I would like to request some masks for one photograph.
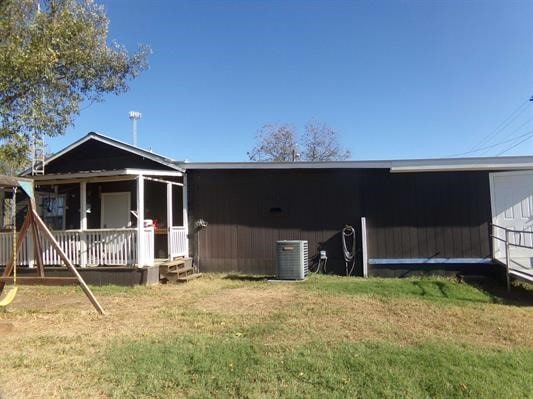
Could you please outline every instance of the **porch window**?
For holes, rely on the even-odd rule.
[[[39,213],[45,223],[53,230],[65,230],[65,194],[38,194]]]
[[[4,198],[1,205],[2,207],[2,215],[1,226],[0,226],[2,229],[6,229],[12,226],[12,218],[13,206],[12,199],[10,198]]]

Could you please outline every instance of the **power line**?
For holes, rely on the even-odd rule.
[[[497,154],[495,155],[498,156],[499,156],[511,150],[519,145],[532,138],[533,138],[533,134],[532,136],[527,137],[519,142],[504,150]]]
[[[528,136],[519,142],[504,150],[497,154],[495,155],[498,156],[499,156],[515,148],[526,141],[532,138],[533,136]],[[532,95],[529,100],[531,102],[533,102],[533,95]]]
[[[513,138],[498,142],[494,144],[476,148],[478,149],[468,151],[461,153],[452,155],[452,157],[461,156],[466,155],[493,148],[506,143],[511,142],[522,137],[528,134],[532,132],[530,132],[525,133],[525,134],[513,137]],[[533,120],[532,116],[519,126],[509,133],[509,135],[514,133],[518,131],[524,127],[526,125]]]
[[[520,114],[524,112],[527,107],[528,102],[533,100],[529,99],[520,104],[514,111],[491,132],[482,139],[475,145],[471,147],[469,151],[474,152],[481,146],[487,143],[500,133],[504,129],[514,121]]]
[[[483,147],[481,147],[478,151],[486,150],[494,148],[504,144],[507,144],[513,142],[522,138],[531,135],[533,138],[533,130],[527,132],[511,138],[507,140]]]
[[[528,124],[533,120],[533,116],[524,121],[520,126],[519,126],[509,133],[507,136],[508,137],[516,132],[517,132],[522,129],[522,128]],[[508,141],[506,139],[505,141],[499,143],[502,144],[503,144]],[[484,149],[480,155],[486,152]]]

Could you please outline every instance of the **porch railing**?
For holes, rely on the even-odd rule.
[[[79,230],[65,230],[52,232],[62,249],[74,264],[83,266],[116,265],[138,265],[137,240],[137,228],[123,228],[121,229],[91,229],[83,231]],[[153,264],[154,258],[154,228],[146,228],[143,232],[144,236],[143,255],[144,264]],[[18,256],[17,263],[21,265],[33,266],[36,260],[32,259],[33,251],[32,235],[28,234],[25,238]],[[41,246],[44,265],[59,265],[63,263],[49,241],[41,235]],[[12,232],[1,232],[0,237],[0,264],[5,265],[11,255],[12,247]]]
[[[533,268],[529,260],[533,254],[533,232],[531,229],[523,230],[516,230],[493,224],[492,225],[492,234],[494,249],[494,258],[505,266],[506,270],[507,286],[509,292],[511,288],[510,277],[515,276],[533,283]],[[515,261],[511,250],[512,246],[516,249],[521,249],[527,251],[528,264],[525,265]]]
[[[170,228],[170,254],[171,258],[182,256],[187,256],[187,236],[186,232],[185,227],[181,226],[174,226]]]
[[[143,233],[144,235],[144,246],[143,251],[144,255],[144,260],[145,264],[149,264],[152,265],[154,261],[155,245],[154,232],[154,228],[145,228]]]

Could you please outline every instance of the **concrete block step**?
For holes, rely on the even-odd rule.
[[[177,278],[176,282],[180,283],[184,283],[197,278],[201,277],[203,275],[200,273],[195,273],[182,277]]]

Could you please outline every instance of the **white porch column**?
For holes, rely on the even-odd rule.
[[[168,257],[170,261],[173,255],[172,244],[172,238],[171,231],[173,223],[173,212],[172,193],[173,187],[171,183],[167,183],[167,233]]]
[[[3,188],[1,189],[0,190],[0,227],[2,228],[6,227],[4,225],[4,215],[5,197],[5,192]]]
[[[144,257],[144,192],[144,176],[140,174],[137,178],[137,267],[143,267],[145,262]]]
[[[185,172],[183,175],[182,198],[183,207],[182,205],[183,219],[183,228],[184,226],[186,240],[185,241],[185,256],[189,258],[189,234],[188,211],[188,194],[187,175]]]
[[[86,238],[87,222],[87,202],[86,204],[87,191],[86,187],[87,183],[83,180],[80,184],[80,267],[87,267],[87,242]]]

